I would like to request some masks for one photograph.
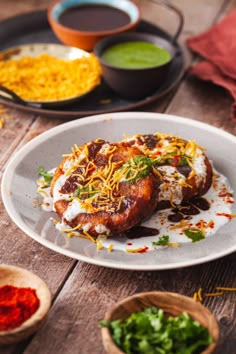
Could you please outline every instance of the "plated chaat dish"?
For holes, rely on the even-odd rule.
[[[231,207],[234,202],[233,195],[226,177],[216,171],[206,155],[205,149],[192,140],[188,141],[170,134],[155,133],[143,135],[139,134],[125,137],[122,141],[111,143],[100,138],[86,143],[82,146],[74,145],[69,154],[63,155],[63,160],[57,167],[48,171],[41,167],[37,168],[40,177],[37,181],[38,192],[43,198],[40,205],[45,211],[55,211],[58,217],[53,219],[56,228],[61,232],[69,237],[77,236],[88,239],[96,243],[98,249],[106,248],[110,251],[117,249],[132,253],[141,253],[151,250],[158,249],[164,246],[178,247],[183,243],[200,241],[213,234],[224,224],[232,219],[236,215],[231,213]]]

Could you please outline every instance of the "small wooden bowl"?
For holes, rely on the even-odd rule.
[[[198,321],[203,326],[208,328],[209,332],[213,339],[213,342],[200,354],[209,354],[214,352],[219,339],[219,328],[216,319],[208,309],[201,304],[194,301],[189,297],[174,293],[168,292],[147,292],[145,293],[136,294],[119,302],[105,314],[105,320],[110,321],[120,319],[124,319],[128,317],[133,313],[138,312],[148,307],[155,306],[163,310],[167,315],[176,316],[183,312],[187,312],[191,318]],[[102,338],[105,349],[109,354],[124,354],[115,344],[112,339],[109,329],[106,327],[102,327]]]
[[[5,265],[0,265],[0,286],[9,285],[20,287],[29,287],[35,289],[40,302],[39,308],[36,311],[29,319],[22,323],[22,325],[12,330],[4,331],[0,331],[0,346],[3,346],[19,342],[31,335],[38,330],[46,316],[50,307],[51,303],[51,295],[49,290],[45,282],[37,276],[29,271],[15,266]]]

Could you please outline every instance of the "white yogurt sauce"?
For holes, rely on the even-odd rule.
[[[104,235],[108,235],[110,234],[110,230],[104,225],[102,224],[98,224],[95,226],[95,231],[99,234]]]
[[[87,210],[81,206],[81,204],[77,199],[73,199],[72,202],[70,202],[65,212],[64,213],[63,218],[68,221],[70,222],[71,221],[77,216],[81,213],[87,213]]]
[[[186,177],[179,173],[175,167],[171,166],[165,166],[167,165],[158,167],[158,169],[164,176],[164,180],[167,179],[169,183],[165,183],[160,185],[160,190],[159,197],[160,201],[165,200],[172,200],[176,204],[180,204],[183,198],[182,190],[182,186],[180,184],[181,180],[185,181]],[[174,178],[174,176],[178,175],[178,179]]]
[[[193,166],[196,172],[195,178],[197,186],[203,181],[205,182],[207,173],[205,161],[205,157],[202,151],[198,149],[197,150],[198,156],[195,157],[193,161]]]

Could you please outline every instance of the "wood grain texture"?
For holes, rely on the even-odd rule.
[[[4,0],[0,0],[0,10],[1,8],[0,16],[0,20],[6,19],[6,18],[10,17],[15,16],[22,13],[43,9],[49,6],[49,4],[53,1],[49,0],[39,0],[41,1],[35,0],[25,0],[21,1],[15,0],[10,0],[6,1]]]
[[[100,330],[98,323],[103,318],[108,308],[127,296],[144,291],[171,291],[190,296],[202,286],[204,292],[214,292],[216,286],[236,287],[236,254],[206,264],[177,270],[156,272],[137,272],[108,269],[78,262],[49,250],[32,240],[16,227],[5,211],[0,197],[0,262],[21,266],[36,273],[46,281],[52,293],[54,300],[54,304],[44,325],[30,340],[17,345],[0,349],[0,354],[50,354],[104,354]],[[224,90],[213,85],[190,77],[186,74],[180,85],[172,92],[164,98],[146,107],[144,111],[163,112],[184,116],[208,123],[235,134],[236,128],[230,117],[230,108],[232,100]],[[14,120],[6,121],[5,127],[0,130],[0,176],[8,160],[18,148],[37,135],[63,122],[59,120],[51,120],[9,109],[9,114],[13,114]],[[172,0],[173,4],[177,6],[183,11],[185,18],[185,26],[179,42],[184,44],[188,66],[197,58],[185,48],[184,42],[187,36],[201,32],[236,6],[236,0],[201,0],[189,3],[189,0]],[[236,344],[236,320],[235,293],[226,293],[221,297],[210,298],[204,297],[203,303],[216,317],[220,326],[221,336],[218,349],[216,354],[231,354],[235,352]],[[12,0],[6,1],[0,0],[0,20],[17,14],[34,10],[47,6],[52,1],[46,0],[39,1],[33,0]],[[176,20],[172,14],[147,0],[142,0],[141,4],[147,20],[151,20],[172,33],[176,27]]]

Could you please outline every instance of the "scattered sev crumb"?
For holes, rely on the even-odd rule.
[[[221,287],[216,287],[216,290],[229,291],[234,291],[232,292],[236,291],[236,288]]]
[[[98,239],[96,242],[97,246],[97,250],[99,251],[103,249],[104,247],[101,241],[101,240]]]
[[[99,101],[101,104],[107,104],[111,103],[112,100],[110,99],[103,99]]]
[[[76,234],[73,232],[68,232],[67,235],[67,237],[71,238],[75,236]]]
[[[6,121],[11,120],[15,119],[14,118],[14,117],[8,114],[8,110],[4,105],[0,104],[0,129],[4,128],[4,127],[6,123]]]
[[[0,117],[0,129],[4,127],[5,123],[5,119],[2,117]]]
[[[73,228],[62,228],[60,231],[67,233],[69,233],[73,231],[75,231],[81,228],[81,225],[80,224],[75,227]]]
[[[54,224],[58,224],[59,222],[59,220],[55,218],[51,218],[51,219]]]
[[[202,288],[199,288],[198,291],[194,292],[193,297],[193,299],[194,301],[202,303],[203,299],[202,294]]]
[[[109,245],[107,250],[109,251],[107,252],[112,252],[113,248],[113,244],[111,244]]]
[[[79,233],[78,236],[84,238],[88,239],[94,243],[95,243],[97,242],[95,238],[88,233],[87,231],[83,230],[83,233]]]
[[[202,302],[203,298],[202,297],[202,288],[199,288],[198,293],[197,291],[199,301]]]
[[[137,248],[135,249],[126,249],[126,252],[131,253],[138,253],[143,249],[141,248]]]
[[[207,293],[203,296],[207,297],[212,297],[221,296],[225,293],[223,291],[221,292]]]
[[[126,252],[131,253],[145,253],[148,249],[148,247],[146,246],[142,247],[141,247],[134,249],[128,249],[127,247]]]
[[[48,194],[45,190],[41,189],[38,189],[38,193],[39,192],[45,195],[46,197]]]
[[[170,247],[175,248],[179,248],[180,246],[180,244],[175,242],[168,242],[167,246]]]
[[[189,226],[189,222],[186,220],[181,220],[179,223],[170,227],[170,230],[172,230],[184,228]]]
[[[198,297],[197,292],[194,292],[194,293],[192,297],[195,302],[198,302]]]
[[[211,293],[206,293],[202,294],[202,288],[199,288],[198,291],[194,292],[193,297],[192,295],[193,300],[197,302],[201,302],[201,304],[205,296],[206,297],[212,297],[223,296],[225,291],[228,292],[226,291],[232,292],[236,292],[236,288],[222,287],[215,287],[216,291]]]

